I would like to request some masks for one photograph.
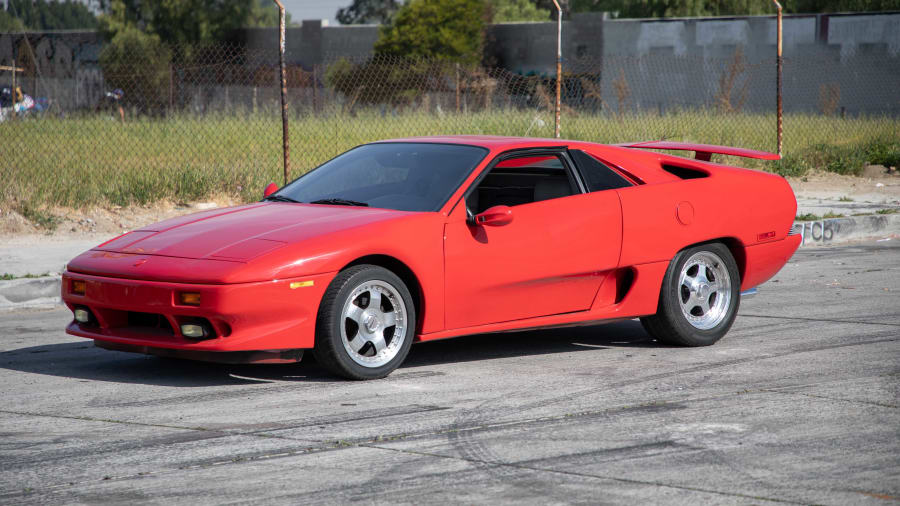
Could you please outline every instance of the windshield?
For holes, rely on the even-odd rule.
[[[377,143],[357,147],[329,161],[284,187],[268,199],[274,200],[343,205],[358,205],[406,211],[437,211],[488,152],[485,148],[463,145],[427,143]]]

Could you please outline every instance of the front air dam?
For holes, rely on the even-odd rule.
[[[106,341],[95,340],[95,346],[108,350],[138,353],[162,357],[228,364],[283,364],[300,362],[304,353],[304,349],[273,350],[222,352],[214,352],[193,350],[175,349],[126,344]]]

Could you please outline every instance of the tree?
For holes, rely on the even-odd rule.
[[[550,10],[538,7],[536,3],[532,0],[488,0],[489,7],[492,12],[492,22],[497,23],[523,21],[546,21],[550,20]]]
[[[400,6],[398,0],[354,0],[352,5],[337,10],[336,19],[342,24],[388,24]]]
[[[251,27],[279,27],[279,12],[273,1],[269,0],[257,0],[254,4],[247,20],[244,26]],[[291,17],[290,12],[285,11],[285,22],[286,26],[291,26]]]
[[[482,61],[486,20],[488,14],[486,5],[483,0],[411,0],[399,9],[390,24],[382,27],[374,48],[377,54],[454,61],[470,64],[476,64]]]
[[[851,12],[889,11],[896,10],[900,10],[900,0],[798,0],[795,2],[791,2],[786,7],[786,12],[797,13]]]
[[[108,87],[127,90],[123,99],[125,103],[135,106],[143,111],[157,112],[163,109],[167,103],[170,74],[170,53],[156,35],[147,34],[133,26],[127,26],[117,32],[110,42],[103,47],[99,57],[99,61]]]
[[[84,4],[67,0],[63,2],[43,0],[7,0],[6,10],[0,10],[0,31],[43,30],[86,29],[94,29],[97,25],[97,19],[94,15]]]
[[[160,0],[156,1],[128,0],[110,0],[106,13],[100,19],[100,29],[108,40],[112,40],[116,33],[127,27],[135,27],[159,38],[160,42],[173,46],[188,47],[223,39],[231,32],[246,25],[252,13],[254,0]]]

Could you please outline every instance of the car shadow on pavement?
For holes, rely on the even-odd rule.
[[[180,387],[235,386],[279,382],[301,382],[328,383],[342,380],[333,376],[316,364],[311,352],[307,353],[300,363],[271,365],[255,364],[240,365],[220,364],[156,357],[95,348],[89,340],[27,347],[0,352],[0,369],[78,379],[84,381],[98,381]],[[516,357],[621,348],[650,348],[664,346],[649,337],[637,321],[633,320],[602,325],[474,335],[414,345],[404,364],[388,378],[410,378],[426,373],[404,369],[417,367]]]
[[[667,346],[659,343],[649,336],[637,320],[628,320],[608,324],[473,335],[438,341],[426,342],[413,346],[410,353],[401,369],[405,367],[431,365],[473,361],[522,356],[551,354],[617,348],[653,348]]]

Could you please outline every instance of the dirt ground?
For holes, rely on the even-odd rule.
[[[77,210],[65,208],[53,208],[46,211],[57,219],[55,230],[48,230],[37,225],[11,209],[0,209],[0,237],[38,236],[52,240],[63,240],[80,238],[95,235],[108,237],[163,220],[212,208],[236,205],[237,201],[224,197],[220,197],[192,203],[159,202],[149,206],[109,207],[96,207]]]
[[[57,226],[51,231],[36,225],[11,209],[0,209],[0,237],[5,241],[36,243],[43,241],[63,241],[76,239],[107,238],[158,221],[215,207],[225,207],[239,203],[227,197],[217,197],[200,202],[186,203],[160,202],[149,206],[111,207],[97,207],[78,210],[61,208],[47,209],[57,219]],[[867,202],[900,205],[900,175],[895,171],[887,173],[882,170],[873,169],[868,171],[869,177],[844,176],[825,172],[815,172],[801,178],[787,178],[798,199],[822,199],[829,200],[850,199],[857,202]]]
[[[798,199],[817,199],[838,200],[842,198],[848,198],[860,202],[871,202],[892,204],[896,205],[900,199],[900,173],[896,170],[888,172],[881,166],[869,166],[862,177],[841,175],[829,172],[815,171],[801,178],[791,177],[787,178]]]

